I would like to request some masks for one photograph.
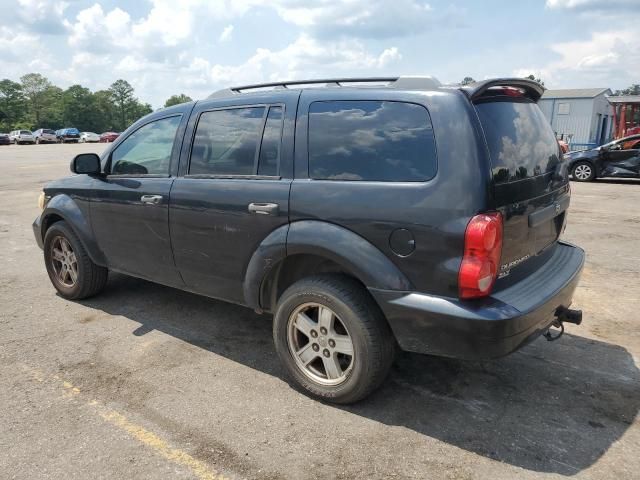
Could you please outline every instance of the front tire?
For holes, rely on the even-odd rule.
[[[578,162],[573,166],[572,171],[572,175],[575,180],[581,182],[586,182],[593,181],[596,177],[595,168],[590,162],[586,162]]]
[[[302,279],[287,289],[279,299],[274,318],[273,333],[276,350],[288,373],[300,386],[315,397],[335,403],[346,404],[355,402],[365,397],[379,387],[386,377],[393,361],[395,343],[393,335],[380,309],[361,284],[346,276],[324,274]]]
[[[65,221],[55,222],[47,231],[44,240],[44,254],[46,269],[52,284],[63,298],[73,300],[87,298],[100,292],[105,286],[109,270],[96,264],[91,260],[79,239]]]

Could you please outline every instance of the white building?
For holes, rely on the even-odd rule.
[[[613,109],[605,96],[613,94],[609,88],[588,88],[586,89],[570,89],[546,90],[539,102],[539,106],[549,120],[554,131],[559,139],[563,139],[570,144],[571,150],[600,145],[611,140],[613,129]]]

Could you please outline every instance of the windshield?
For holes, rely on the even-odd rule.
[[[494,183],[507,183],[545,174],[554,170],[561,161],[558,143],[548,121],[535,103],[528,101],[516,101],[497,98],[475,104],[477,109],[490,153],[493,173]]]

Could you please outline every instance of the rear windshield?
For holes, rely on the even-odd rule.
[[[488,146],[492,165],[494,183],[507,183],[545,174],[554,170],[560,162],[559,147],[549,122],[535,103],[528,101],[521,101],[493,99],[476,104],[476,106]]]
[[[45,129],[44,128],[43,133],[50,134],[55,134],[55,131],[49,129]]]
[[[30,131],[23,130],[19,132],[21,133],[19,134],[26,135],[32,135],[32,132]]]
[[[77,134],[80,132],[75,128],[68,128],[70,129],[66,129],[66,133],[69,134]]]

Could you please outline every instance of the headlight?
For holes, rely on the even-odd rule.
[[[41,211],[45,209],[47,202],[48,204],[49,197],[44,194],[46,193],[42,192],[41,192],[38,198],[38,206]]]

